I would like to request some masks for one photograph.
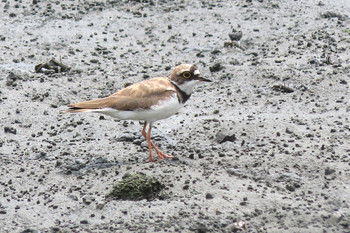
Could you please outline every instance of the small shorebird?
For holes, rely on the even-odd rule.
[[[151,140],[151,129],[154,122],[158,120],[167,118],[178,112],[178,111],[190,97],[195,85],[201,81],[210,82],[210,80],[201,77],[200,73],[196,66],[189,64],[181,64],[173,69],[168,77],[160,77],[151,79],[136,83],[113,94],[105,98],[87,101],[68,105],[69,110],[65,111],[70,113],[87,112],[93,112],[105,114],[123,120],[133,120],[144,121],[144,125],[142,130],[142,134],[148,142],[149,156],[149,162],[153,161],[152,148],[154,149],[160,159],[171,158],[174,156],[167,155],[159,150],[155,144]],[[146,126],[148,126],[148,130],[146,134]]]

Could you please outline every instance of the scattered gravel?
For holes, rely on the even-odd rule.
[[[0,2],[1,19],[0,44],[0,119],[2,127],[0,135],[0,230],[4,232],[350,232],[350,146],[349,103],[350,63],[350,6],[348,0],[268,1],[185,1],[181,0],[167,1],[68,1],[5,1]],[[176,115],[156,123],[152,132],[156,145],[176,158],[148,163],[148,147],[141,134],[142,123],[118,120],[95,114],[63,114],[67,104],[107,96],[124,87],[147,78],[167,75],[173,67],[181,63],[195,63],[203,75],[214,82],[198,86],[184,108]],[[149,200],[115,200],[106,197],[125,174],[138,174],[139,172],[159,180],[163,186],[162,195]],[[70,68],[69,72],[55,72],[35,73],[35,65],[48,63],[52,58]]]

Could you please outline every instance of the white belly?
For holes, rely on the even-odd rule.
[[[146,110],[124,111],[117,110],[112,108],[108,108],[93,110],[95,112],[101,113],[123,120],[137,120],[150,122],[154,122],[158,120],[167,118],[177,113],[182,106],[179,102],[175,93],[173,96],[163,101],[158,102],[158,104]]]

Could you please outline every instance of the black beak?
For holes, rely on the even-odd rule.
[[[199,76],[198,79],[199,81],[208,82],[213,82],[210,80]]]

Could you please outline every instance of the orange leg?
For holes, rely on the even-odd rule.
[[[146,136],[146,127],[147,123],[145,122],[143,127],[142,134],[147,141],[149,150],[149,156],[150,154],[149,161],[150,162],[154,161],[153,160],[152,151],[152,146],[150,138],[149,139],[147,134]]]
[[[153,124],[149,123],[149,128],[147,133],[146,135],[146,130],[147,122],[145,122],[144,125],[142,132],[143,137],[144,136],[148,143],[150,157],[149,161],[152,162],[153,160],[152,151],[152,147],[154,148],[159,158],[162,160],[165,158],[173,158],[173,156],[167,155],[160,151],[157,147],[151,140],[151,131],[152,125]]]

